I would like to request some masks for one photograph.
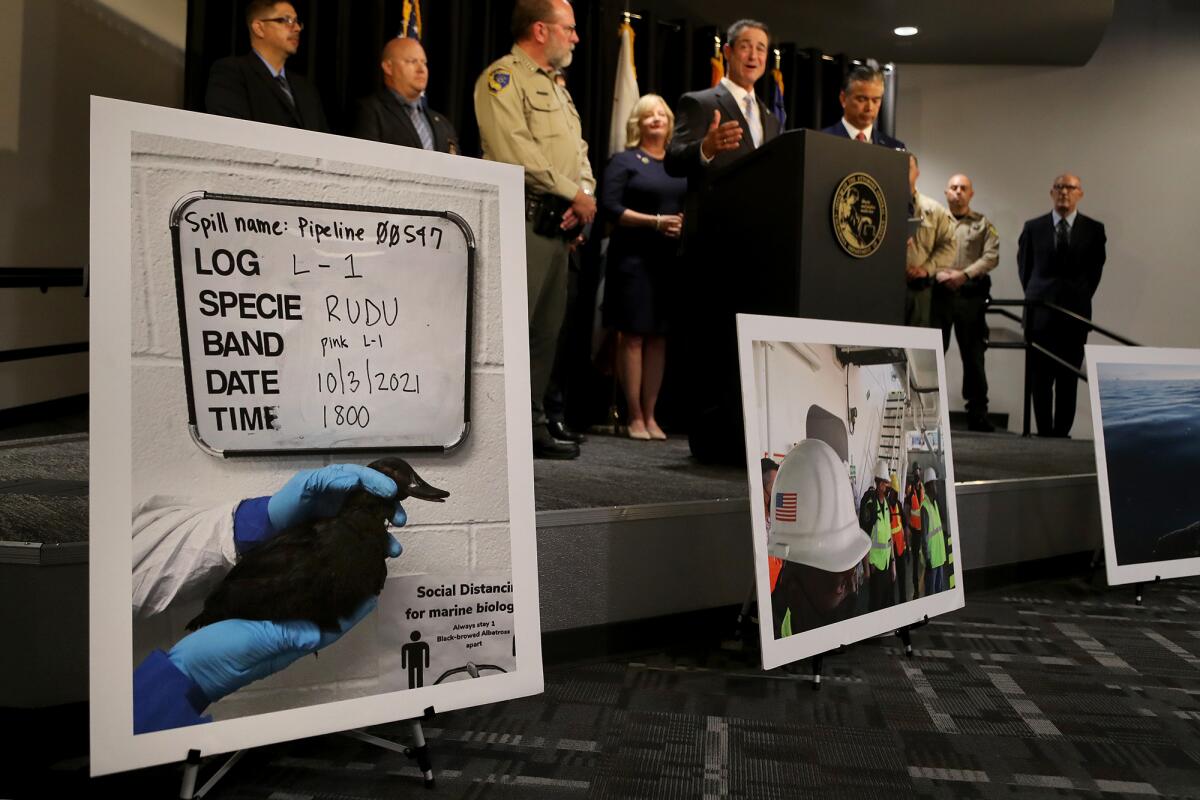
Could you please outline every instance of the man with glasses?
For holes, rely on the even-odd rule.
[[[360,103],[353,133],[355,137],[393,144],[455,154],[458,150],[458,140],[453,126],[445,116],[429,108],[423,99],[430,75],[425,51],[418,40],[411,38],[399,37],[389,40],[380,55],[384,87]]]
[[[578,434],[549,426],[543,402],[566,309],[569,249],[583,227],[595,217],[594,180],[581,130],[580,118],[568,90],[555,82],[555,73],[570,65],[577,36],[573,9],[567,0],[516,0],[511,26],[515,42],[511,51],[487,67],[475,83],[474,100],[484,158],[519,165],[525,169],[527,286],[534,456],[539,458],[572,459],[580,455]]]
[[[1102,223],[1078,213],[1077,204],[1084,194],[1078,176],[1066,173],[1055,178],[1050,194],[1053,205],[1052,212],[1026,222],[1019,239],[1017,256],[1019,275],[1026,299],[1050,302],[1090,319],[1092,298],[1099,284],[1106,257],[1106,234]],[[1068,437],[1075,417],[1078,375],[1040,352],[1030,352],[1032,402],[1039,436]],[[1026,308],[1025,324],[1027,341],[1038,344],[1077,369],[1082,365],[1088,330],[1086,326],[1060,313],[1033,305]]]
[[[252,49],[250,54],[219,59],[211,67],[205,99],[206,110],[210,113],[254,121],[325,132],[329,130],[318,92],[303,76],[285,71],[285,61],[298,50],[302,25],[294,8],[289,2],[270,2],[266,0],[252,0],[247,4],[246,17]]]

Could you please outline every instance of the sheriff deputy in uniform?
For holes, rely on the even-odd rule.
[[[962,390],[968,416],[968,426],[971,431],[993,432],[995,428],[988,419],[988,388],[985,367],[985,352],[987,340],[986,310],[991,282],[988,273],[998,264],[999,238],[996,229],[984,215],[970,208],[974,192],[970,177],[958,173],[949,179],[945,192],[948,207],[956,222],[954,231],[957,243],[957,255],[952,265],[935,276],[932,301],[933,326],[942,328],[943,350],[948,348],[953,327],[963,362],[963,381]]]
[[[516,0],[511,24],[515,42],[511,52],[489,65],[476,82],[473,98],[485,159],[520,165],[525,168],[527,285],[534,457],[569,459],[579,457],[578,441],[556,439],[549,430],[543,404],[566,307],[569,248],[578,238],[578,231],[595,217],[594,181],[581,131],[580,118],[568,90],[555,82],[555,73],[571,64],[573,47],[578,41],[573,10],[568,0]]]
[[[957,246],[954,231],[955,219],[939,203],[917,191],[919,165],[916,155],[909,151],[909,179],[911,195],[909,217],[920,220],[920,227],[908,238],[906,258],[906,278],[907,282],[905,324],[910,326],[932,327],[932,288],[938,272],[948,269],[955,262]]]

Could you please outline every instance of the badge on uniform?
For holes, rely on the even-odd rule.
[[[505,89],[509,84],[511,80],[511,73],[506,69],[502,68],[498,68],[489,75],[488,82],[489,91],[493,94],[497,94]]]

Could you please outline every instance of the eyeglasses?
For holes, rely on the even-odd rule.
[[[265,18],[259,21],[277,23],[289,27],[294,27],[298,30],[303,30],[304,25],[297,17],[289,16],[282,16],[284,17],[269,18]]]
[[[1081,190],[1081,186],[1077,185],[1059,184],[1054,184],[1052,188],[1055,192],[1069,191],[1067,192]]]
[[[553,25],[562,28],[568,35],[577,34],[577,27],[574,25],[566,25],[555,22],[543,21],[543,24],[548,25]]]
[[[412,57],[414,58],[403,58],[399,60],[403,63],[410,66],[418,65],[428,68],[428,63],[426,59]]]

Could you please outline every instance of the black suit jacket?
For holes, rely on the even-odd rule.
[[[712,174],[744,157],[755,150],[748,123],[733,96],[723,84],[711,88],[682,95],[676,107],[675,131],[664,158],[664,169],[671,176],[688,178],[688,191],[685,204],[684,244],[701,223],[700,216],[700,194],[710,181]],[[701,144],[712,122],[714,111],[720,111],[719,125],[736,119],[740,124],[742,135],[738,149],[720,152],[706,165],[701,158]],[[756,98],[763,129],[763,145],[777,137],[782,129],[779,119],[772,114],[763,102]]]
[[[252,52],[244,55],[222,58],[211,66],[205,97],[205,107],[209,113],[266,123],[325,132],[329,129],[319,96],[315,88],[301,75],[291,70],[284,71],[295,102],[290,104],[282,88],[258,56]]]
[[[1019,239],[1017,256],[1019,276],[1026,298],[1049,301],[1089,318],[1091,314],[1091,300],[1098,286],[1106,259],[1106,236],[1103,224],[1080,213],[1076,216],[1066,252],[1060,253],[1055,248],[1055,231],[1052,215],[1048,214],[1026,221]],[[1054,317],[1043,312],[1028,317],[1031,328],[1036,330],[1047,328]]]
[[[398,145],[419,148],[423,146],[407,110],[390,90],[384,87],[371,96],[363,99],[359,103],[352,135],[356,137]],[[445,116],[427,108],[426,112],[434,137],[434,150],[455,154],[459,152],[457,135],[453,126]]]
[[[895,149],[907,149],[905,144],[901,141],[886,135],[880,129],[880,125],[876,124],[872,126],[870,143]],[[820,130],[822,133],[849,138],[849,134],[840,119],[836,124]]]
[[[727,166],[755,149],[748,124],[733,96],[723,84],[711,88],[682,95],[677,105],[674,135],[669,145],[664,161],[665,171],[675,177],[687,177],[690,192],[703,187],[712,171]],[[700,156],[701,144],[712,122],[714,111],[720,111],[720,124],[735,120],[739,122],[742,129],[742,137],[738,149],[718,153],[709,164],[703,163]],[[781,127],[779,120],[772,114],[764,103],[756,98],[763,129],[763,145],[780,134]]]

